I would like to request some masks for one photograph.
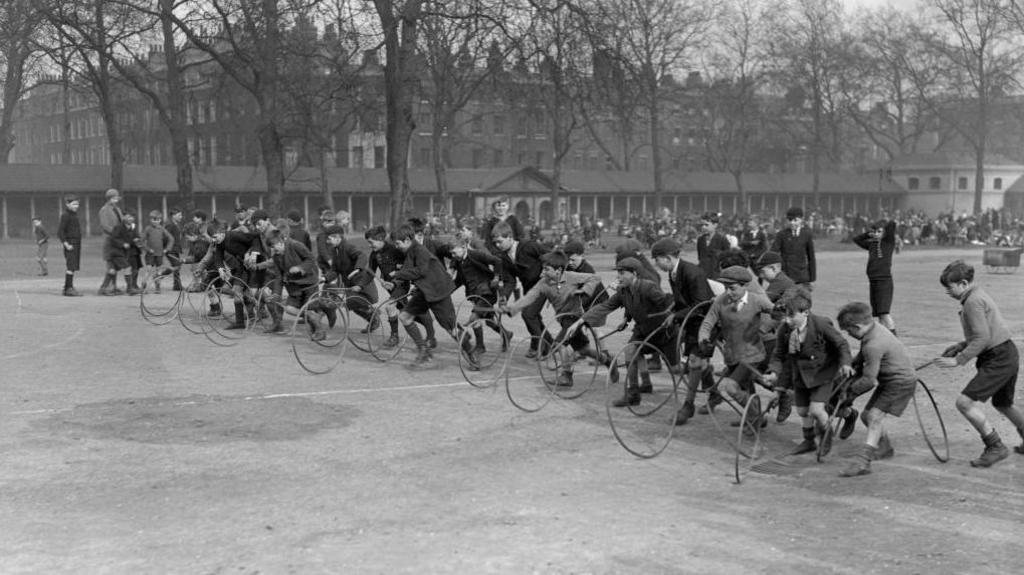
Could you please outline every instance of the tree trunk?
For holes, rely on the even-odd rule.
[[[658,103],[657,86],[655,85],[652,89],[649,114],[650,124],[650,137],[652,148],[652,160],[654,187],[654,213],[659,213],[662,207],[664,190],[661,157],[660,126],[660,116]]]
[[[440,199],[441,205],[446,212],[449,201],[449,194],[446,175],[447,167],[445,161],[445,139],[442,134],[444,126],[437,122],[435,122],[434,130],[432,136],[432,160],[436,189]]]
[[[283,155],[283,143],[276,125],[269,121],[258,129],[258,136],[261,148],[261,153],[267,180],[267,200],[264,204],[264,209],[273,217],[278,217],[281,213],[285,177]],[[274,116],[263,116],[265,118]]]
[[[418,24],[422,9],[422,0],[408,0],[400,9],[390,0],[373,0],[385,34],[386,63],[384,67],[386,111],[386,140],[387,146],[386,165],[391,193],[391,204],[389,208],[389,220],[393,230],[404,222],[411,210],[411,192],[409,184],[407,164],[411,135],[415,127],[413,115],[414,71],[407,69],[412,66],[415,54]],[[400,15],[393,12],[397,9],[401,10]]]
[[[25,61],[28,56],[28,51],[19,44],[11,48],[8,58],[4,88],[2,117],[0,117],[0,164],[8,164],[10,152],[14,149],[16,143],[13,133],[13,119],[17,103],[22,95]]]
[[[161,29],[163,36],[163,51],[166,70],[167,94],[167,108],[166,121],[171,141],[172,156],[176,167],[176,180],[180,205],[187,215],[195,209],[192,165],[188,152],[187,135],[185,123],[186,113],[180,70],[177,57],[177,49],[174,38],[175,30],[172,19],[175,0],[160,0],[160,11]]]
[[[749,198],[743,182],[742,172],[738,170],[734,170],[732,173],[739,196],[739,201],[740,209],[743,214],[750,214]]]
[[[320,179],[320,186],[323,205],[328,207],[332,213],[335,212],[335,205],[327,170],[326,162],[327,150],[321,145],[318,151]]]

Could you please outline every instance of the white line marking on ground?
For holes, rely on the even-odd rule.
[[[303,392],[264,394],[241,397],[243,401],[263,400],[296,397],[310,397],[392,391],[411,391],[431,389],[437,389],[464,386],[470,387],[468,383],[463,381],[445,383],[395,387],[373,388],[345,389]],[[55,413],[70,411],[74,408],[56,408],[52,409],[27,410],[10,412],[9,415],[33,415]],[[203,403],[191,400],[171,403],[177,406],[197,405]],[[510,377],[511,380],[527,379],[535,376]],[[231,398],[220,397],[218,401]]]

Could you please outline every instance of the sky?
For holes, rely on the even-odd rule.
[[[913,9],[919,0],[842,0],[847,7],[863,6],[872,8],[889,5],[905,10]]]

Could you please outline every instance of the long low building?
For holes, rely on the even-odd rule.
[[[631,214],[653,213],[665,206],[676,213],[714,211],[729,214],[745,212],[780,215],[793,205],[830,213],[876,212],[908,207],[908,191],[890,179],[874,174],[821,174],[817,206],[814,200],[812,175],[806,174],[746,174],[742,179],[750,207],[744,210],[733,175],[720,173],[669,172],[664,179],[662,206],[655,205],[651,173],[596,171],[563,171],[557,212],[551,204],[552,174],[532,167],[447,171],[448,206],[441,203],[433,170],[410,170],[409,175],[414,211],[420,214],[443,212],[459,215],[486,216],[492,199],[507,195],[520,219],[530,218],[545,227],[566,214],[580,213],[614,222],[625,220]],[[96,218],[110,179],[109,165],[0,165],[0,226],[3,238],[31,236],[31,216],[39,215],[50,230],[55,229],[65,194],[75,193],[83,200],[80,215],[86,235],[99,234]],[[390,203],[388,179],[385,170],[331,168],[324,174],[313,168],[300,168],[290,172],[285,186],[283,210],[299,209],[308,222],[315,220],[316,209],[331,197],[335,208],[350,211],[356,231],[386,221]],[[263,206],[266,195],[265,171],[259,167],[216,167],[195,169],[193,180],[196,207],[223,219],[231,219],[236,204]],[[181,203],[177,192],[175,168],[169,166],[125,166],[122,206],[143,213],[156,209],[165,212]]]

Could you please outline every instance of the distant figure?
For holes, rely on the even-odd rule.
[[[40,217],[37,216],[32,218],[33,229],[35,240],[37,247],[37,261],[40,267],[39,276],[48,276],[47,257],[49,237]]]
[[[878,318],[879,322],[894,334],[896,333],[895,324],[890,314],[894,289],[892,270],[892,260],[896,245],[896,221],[878,220],[866,231],[854,237],[852,242],[869,252],[866,270],[869,282],[869,299],[873,316]]]
[[[814,248],[813,233],[808,227],[804,226],[804,214],[802,208],[794,207],[788,210],[786,216],[789,222],[789,227],[779,231],[775,238],[771,251],[779,253],[782,259],[782,269],[794,282],[808,288],[816,279],[816,262]]]
[[[78,297],[82,295],[73,287],[74,275],[80,268],[80,260],[82,236],[80,224],[77,213],[81,203],[76,195],[70,195],[65,198],[65,210],[61,217],[58,228],[58,237],[62,244],[66,265],[66,271],[63,296]]]

